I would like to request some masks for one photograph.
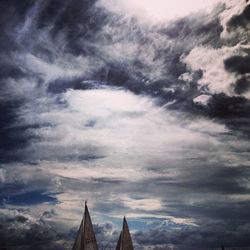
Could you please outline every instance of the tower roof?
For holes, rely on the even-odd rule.
[[[85,204],[85,208],[84,215],[79,228],[76,239],[74,244],[72,250],[98,250],[97,242],[96,239],[90,215],[88,209],[86,201]]]
[[[116,250],[134,250],[132,240],[129,229],[126,218],[124,217],[122,230],[118,241],[117,243]]]

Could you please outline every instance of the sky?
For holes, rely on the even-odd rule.
[[[1,0],[0,5],[2,12],[0,19],[0,245],[22,250],[52,250],[71,249],[84,211],[84,201],[87,200],[99,247],[115,247],[121,229],[123,216],[127,217],[135,248],[139,250],[200,250],[217,249],[223,244],[229,249],[250,249],[250,153],[250,63],[249,23],[250,3],[245,0],[209,1],[127,0],[36,0]]]

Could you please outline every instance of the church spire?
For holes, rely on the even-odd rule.
[[[128,225],[125,216],[123,222],[123,227],[118,241],[117,243],[116,250],[134,250],[131,236],[130,234]]]
[[[79,228],[75,242],[73,246],[72,250],[98,250],[98,248],[94,231],[90,215],[88,209],[87,205],[87,201],[85,201],[85,210],[84,215]]]

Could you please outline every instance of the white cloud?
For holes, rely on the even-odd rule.
[[[211,96],[209,95],[203,95],[205,94],[198,96],[195,98],[193,100],[194,103],[206,106],[211,98]]]
[[[0,169],[0,183],[4,183],[5,181],[5,170],[1,168]]]
[[[35,142],[30,147],[31,153],[30,154],[42,159],[44,157],[49,159],[56,154],[59,158],[71,154],[77,158],[83,156],[106,156],[100,161],[105,162],[109,167],[114,167],[118,164],[120,168],[131,168],[135,170],[137,167],[141,168],[147,161],[158,160],[158,157],[169,155],[173,156],[189,145],[204,144],[211,143],[212,139],[201,133],[195,132],[182,125],[179,121],[177,117],[170,112],[158,107],[148,98],[137,96],[128,91],[111,89],[104,90],[69,91],[65,93],[62,101],[67,103],[67,108],[54,107],[50,108],[50,112],[43,112],[38,115],[37,120],[42,124],[50,123],[52,126],[39,129],[35,129],[34,133],[41,138],[41,141]],[[29,120],[28,115],[25,119]]]
[[[90,68],[90,62],[87,58],[79,56],[80,57],[73,57],[69,55],[65,55],[64,57],[60,57],[56,59],[52,64],[52,62],[48,62],[38,57],[31,54],[19,54],[21,55],[16,55],[16,59],[20,62],[20,67],[25,67],[24,70],[28,70],[33,72],[43,77],[46,82],[51,81],[58,79],[70,79],[74,77],[78,77],[82,76],[87,73]]]
[[[208,9],[210,10],[212,6],[221,1],[217,0],[195,0],[187,1],[177,0],[173,1],[169,0],[146,0],[142,1],[138,0],[121,0],[117,1],[111,0],[99,0],[97,4],[110,10],[116,12],[125,14],[134,15],[141,19],[155,22],[164,21],[176,18],[185,16],[193,12],[197,12],[203,10],[207,11]]]
[[[224,124],[220,124],[215,122],[211,120],[201,119],[196,119],[193,123],[192,121],[188,124],[188,128],[194,130],[194,131],[198,131],[203,133],[214,134],[214,135],[217,134],[228,133],[229,131]]]
[[[234,84],[237,79],[237,74],[226,71],[224,65],[224,60],[230,57],[235,55],[239,56],[239,55],[243,56],[246,55],[241,45],[237,45],[232,47],[228,47],[224,46],[224,47],[216,49],[209,47],[197,47],[192,50],[187,56],[182,59],[184,63],[186,63],[189,68],[193,71],[201,70],[203,73],[202,78],[197,82],[201,87],[205,87],[208,89],[207,92],[213,94],[220,93],[224,93],[229,96],[236,95],[234,88]]]
[[[3,99],[7,99],[11,98],[18,99],[18,98],[25,99],[30,99],[32,95],[32,97],[39,96],[40,92],[37,89],[37,83],[35,80],[26,78],[20,79],[8,78],[4,80],[7,84],[6,88],[1,91],[0,98]]]
[[[236,34],[231,33],[233,32],[228,32],[227,25],[228,22],[233,16],[241,14],[244,9],[244,8],[250,3],[245,0],[227,0],[226,2],[225,0],[226,7],[224,11],[219,15],[220,21],[223,27],[223,32],[221,33],[221,37],[224,38],[229,39]]]
[[[101,89],[99,90],[71,90],[63,94],[61,102],[68,104],[64,107],[56,106],[49,108],[50,112],[37,113],[37,121],[43,124],[49,123],[54,126],[43,128],[36,128],[34,132],[40,139],[33,142],[27,150],[31,158],[40,159],[40,167],[43,171],[59,177],[89,182],[105,179],[109,181],[116,180],[134,183],[164,176],[177,179],[183,166],[177,166],[173,169],[168,167],[174,162],[178,165],[184,163],[186,158],[197,157],[209,154],[215,162],[220,160],[226,149],[215,137],[228,131],[225,127],[215,122],[204,119],[187,120],[175,113],[156,106],[152,100],[145,97],[135,95],[130,92],[119,89]],[[70,164],[66,162],[62,163],[70,153]],[[160,171],[148,170],[148,166],[155,169],[160,167]],[[61,181],[56,181],[54,185],[62,186]],[[91,160],[91,156],[96,157]]]
[[[162,204],[160,200],[155,198],[146,198],[138,199],[140,198],[134,199],[130,197],[122,197],[121,200],[125,205],[129,207],[133,207],[135,209],[141,209],[145,211],[150,211],[157,210],[162,208]]]

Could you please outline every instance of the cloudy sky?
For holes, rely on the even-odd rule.
[[[139,250],[202,250],[215,249],[221,246],[250,248],[250,73],[250,3],[246,0],[178,0],[174,1],[164,0],[0,0],[0,32],[0,244],[23,250],[42,249],[50,250],[71,249],[76,232],[83,214],[84,200],[88,200],[89,207],[100,247],[104,246],[113,247],[118,238],[123,216],[127,217],[135,247]]]

